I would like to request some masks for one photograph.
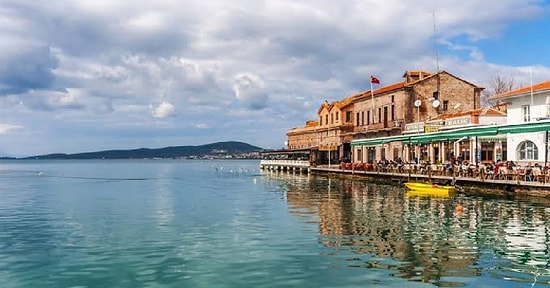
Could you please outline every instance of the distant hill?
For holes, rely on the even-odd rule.
[[[110,150],[94,152],[88,152],[72,154],[64,154],[60,153],[34,156],[23,158],[26,159],[140,159],[163,158],[203,158],[207,157],[214,158],[224,158],[227,156],[233,156],[240,155],[240,158],[247,158],[242,155],[257,153],[263,151],[263,148],[240,142],[229,141],[227,142],[220,142],[196,146],[177,146],[153,149],[143,148],[128,150]]]

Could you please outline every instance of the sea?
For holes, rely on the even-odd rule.
[[[2,160],[0,164],[0,286],[8,288],[25,287],[382,287],[550,287],[550,200],[542,198],[526,199],[503,197],[473,196],[461,193],[445,197],[411,196],[402,185],[379,185],[360,178],[343,177],[339,175],[310,175],[293,172],[264,171],[259,169],[259,160]]]

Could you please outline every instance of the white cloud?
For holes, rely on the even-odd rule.
[[[152,109],[152,113],[153,117],[158,118],[165,118],[173,114],[175,110],[175,109],[174,105],[168,102],[163,102],[158,105]]]
[[[405,70],[418,69],[434,71],[436,67],[434,43],[439,46],[439,67],[482,86],[487,86],[495,74],[513,75],[522,84],[528,76],[525,65],[489,62],[500,49],[488,50],[488,42],[505,36],[509,26],[544,18],[547,7],[542,1],[507,0],[419,1],[407,3],[401,0],[351,0],[347,1],[307,0],[226,1],[220,0],[191,1],[97,0],[62,0],[50,2],[25,0],[4,0],[0,5],[0,46],[4,48],[0,58],[0,121],[20,123],[30,131],[44,131],[44,145],[25,145],[5,136],[0,143],[0,150],[24,155],[23,146],[55,152],[60,142],[48,136],[67,133],[65,149],[93,150],[106,142],[130,146],[136,143],[197,144],[223,139],[248,140],[259,146],[277,147],[284,142],[286,129],[301,125],[307,120],[314,119],[317,108],[325,99],[336,100],[368,88],[368,76],[375,74],[386,84],[398,81]],[[533,65],[534,81],[550,79],[549,65]],[[88,139],[83,143],[76,143],[83,132],[97,129],[98,140]],[[530,43],[529,47],[548,47],[545,38],[519,39]],[[128,133],[137,123],[143,126],[139,133]],[[198,123],[186,126],[182,137],[182,123]],[[434,10],[436,14],[436,31],[434,40]],[[163,121],[146,121],[152,116]]]
[[[236,76],[233,87],[235,94],[236,98],[240,101],[246,106],[252,109],[261,109],[267,107],[268,96],[264,90],[264,83],[259,76],[251,74],[242,74]]]
[[[7,134],[12,131],[14,130],[23,128],[23,127],[18,125],[6,124],[0,123],[0,134]]]

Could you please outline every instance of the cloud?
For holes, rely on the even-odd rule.
[[[44,89],[52,89],[56,79],[56,77],[53,70],[57,68],[58,62],[56,58],[48,47],[37,45],[31,45],[27,46],[22,44],[18,45],[10,45],[7,43],[2,43],[3,50],[3,56],[0,56],[0,85],[0,96],[8,94],[16,94],[28,92],[29,90]]]
[[[174,105],[168,102],[163,102],[158,105],[152,109],[152,113],[153,117],[158,118],[165,118],[173,114],[175,110],[175,109]]]
[[[12,131],[18,129],[22,129],[23,127],[18,125],[6,124],[0,123],[0,134],[7,134]]]
[[[377,75],[384,85],[399,81],[405,70],[419,69],[434,71],[439,67],[476,84],[487,86],[495,74],[514,75],[519,84],[529,80],[527,65],[512,63],[492,45],[508,35],[510,27],[526,24],[534,25],[547,18],[548,8],[546,2],[517,0],[406,2],[399,0],[376,1],[352,0],[343,2],[323,0],[294,1],[290,0],[242,1],[208,0],[156,1],[132,0],[106,1],[62,0],[50,2],[25,0],[3,0],[0,6],[0,44],[3,49],[0,59],[0,122],[18,123],[30,133],[41,133],[42,145],[30,145],[37,137],[19,138],[4,137],[0,143],[0,150],[23,154],[24,146],[54,152],[75,152],[113,145],[118,147],[155,145],[198,144],[220,140],[247,140],[264,147],[278,147],[284,143],[286,129],[317,118],[316,109],[325,99],[336,100],[369,88],[369,75]],[[548,63],[546,51],[530,50],[548,46],[543,37],[517,40],[526,43],[524,57],[533,56],[533,63]],[[549,65],[533,65],[534,81],[550,79]]]
[[[264,91],[264,83],[259,76],[251,74],[242,74],[236,76],[233,87],[235,94],[236,99],[237,99],[247,107],[253,109],[262,109],[266,107],[269,99],[268,95]]]

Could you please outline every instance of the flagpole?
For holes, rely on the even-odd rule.
[[[532,71],[532,67],[530,67],[530,99],[529,116],[529,122],[532,122],[533,116],[532,118],[533,114],[532,111],[534,110],[533,107],[533,88]]]
[[[371,93],[372,109],[372,123],[370,124],[374,124],[375,122],[375,106],[373,90],[373,87],[372,78],[370,82]]]

